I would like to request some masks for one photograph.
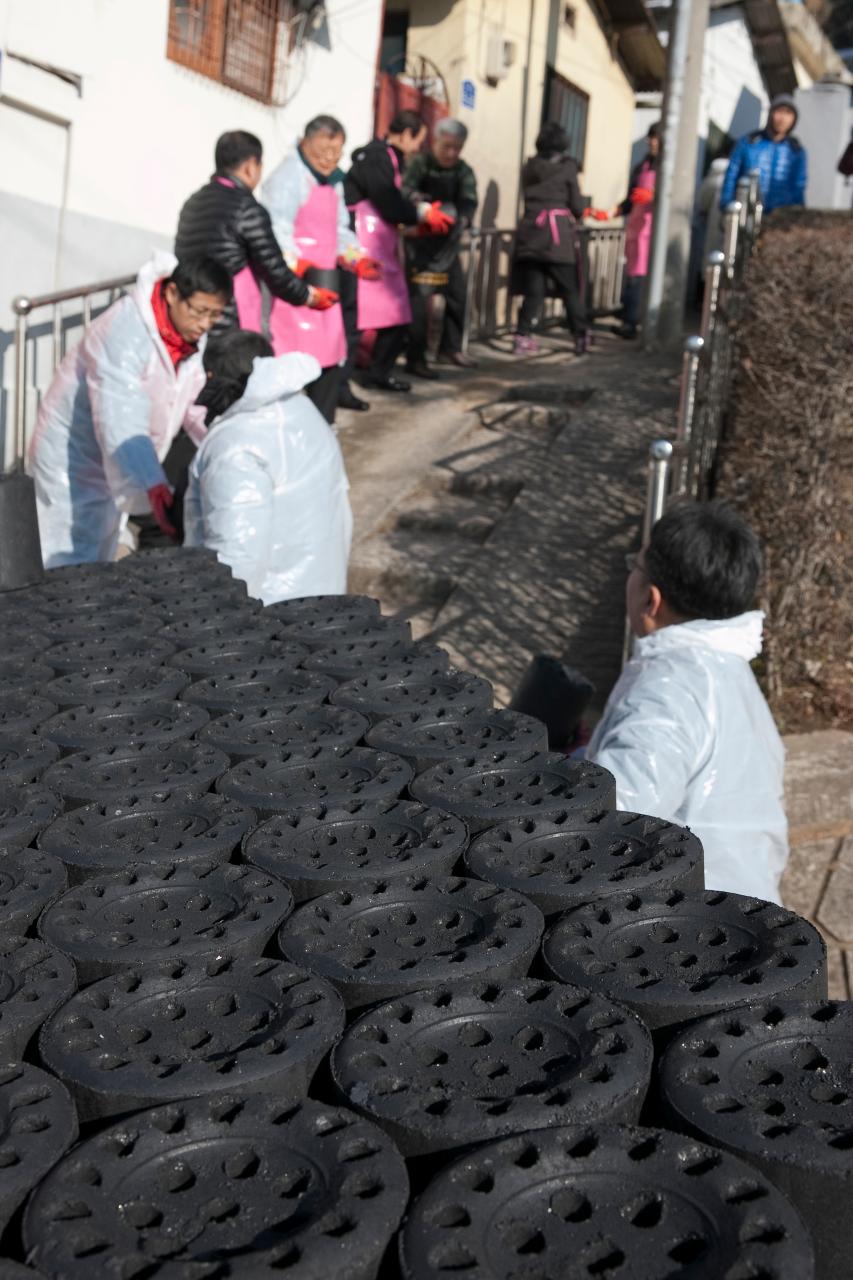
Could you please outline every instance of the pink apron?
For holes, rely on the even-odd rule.
[[[324,368],[342,363],[346,356],[346,342],[341,307],[336,305],[322,312],[305,307],[295,307],[275,297],[272,302],[269,325],[271,341],[276,355],[293,351],[313,355]],[[324,185],[317,183],[308,198],[298,211],[293,228],[293,239],[299,256],[324,269],[335,268],[337,260],[337,237],[338,195],[333,185]]]
[[[632,206],[626,222],[625,248],[626,260],[626,272],[628,276],[645,277],[648,272],[652,231],[653,203]],[[656,179],[656,170],[649,165],[643,164],[637,176],[635,186],[654,192]]]
[[[358,279],[358,329],[373,330],[411,323],[412,316],[407,282],[400,258],[399,234],[397,228],[384,220],[370,201],[362,200],[355,207],[355,230],[361,246],[369,256],[381,264],[382,278],[376,281]],[[399,189],[402,183],[396,153],[389,145],[388,151],[395,173],[395,185]]]

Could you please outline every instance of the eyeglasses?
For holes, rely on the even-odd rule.
[[[193,317],[202,320],[210,319],[215,323],[221,319],[225,313],[224,308],[214,309],[204,308],[198,307],[192,304],[186,299],[180,299]]]

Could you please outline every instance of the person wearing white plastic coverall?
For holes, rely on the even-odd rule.
[[[350,224],[350,215],[345,202],[342,171],[338,167],[345,140],[344,126],[332,116],[322,115],[310,120],[298,145],[288,154],[263,184],[262,196],[288,267],[309,284],[322,286],[341,296],[341,270],[361,279],[376,280],[380,276],[379,264],[365,254]],[[310,311],[274,297],[271,307],[269,333],[275,354],[297,351],[314,355],[321,364],[321,377],[306,388],[306,393],[329,423],[334,423],[347,345],[342,309],[339,303],[324,311]]]
[[[209,380],[198,400],[207,408],[208,432],[191,465],[184,513],[186,545],[206,545],[246,583],[249,594],[268,604],[296,597],[344,593],[352,529],[347,477],[337,438],[317,409],[300,391],[318,375],[320,366],[315,356],[297,352],[274,357],[269,342],[258,333],[234,331],[212,339],[204,358]]]
[[[783,746],[769,710],[748,663],[760,653],[763,613],[747,609],[754,599],[762,562],[757,540],[738,515],[721,503],[676,503],[653,528],[648,545],[631,558],[626,592],[628,616],[637,639],[633,656],[621,674],[587,748],[585,756],[612,771],[616,779],[618,807],[664,818],[691,828],[704,844],[706,888],[738,893],[779,903],[779,882],[788,857],[787,826],[783,808]]]
[[[34,480],[43,559],[47,568],[114,559],[127,514],[152,511],[164,532],[173,532],[167,512],[173,498],[161,464],[182,425],[196,444],[204,435],[204,412],[193,404],[204,382],[201,353],[207,333],[231,298],[230,277],[217,263],[204,259],[179,265],[173,255],[159,251],[140,271],[135,287],[94,321],[79,345],[65,357],[42,402],[28,458],[28,469]]]

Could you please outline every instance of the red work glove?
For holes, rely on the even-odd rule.
[[[374,259],[368,257],[364,257],[357,260],[352,269],[358,278],[369,281],[376,281],[382,279],[382,267],[380,263]]]
[[[173,505],[173,494],[168,484],[162,483],[153,486],[146,491],[154,517],[159,527],[163,533],[171,537],[177,537],[177,531],[170,521],[166,513]]]
[[[330,308],[339,302],[339,297],[338,293],[328,289],[316,286],[311,286],[311,291],[306,305],[311,309],[322,311]]]
[[[609,220],[610,216],[609,212],[605,210],[590,207],[585,210],[584,216],[599,221],[604,221]]]
[[[630,200],[632,204],[643,205],[652,203],[654,198],[654,192],[646,188],[642,188],[636,187],[630,193]]]
[[[425,234],[444,235],[448,234],[456,220],[442,211],[440,201],[435,201],[426,208],[421,218],[421,226]]]

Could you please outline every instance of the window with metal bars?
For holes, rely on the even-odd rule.
[[[558,122],[569,137],[569,153],[577,162],[579,169],[583,171],[586,139],[589,96],[575,86],[549,66],[546,71],[546,80],[543,106],[542,123]]]
[[[283,91],[282,77],[286,58],[289,49],[294,7],[290,0],[170,0],[167,57],[189,69],[269,104],[281,98]]]

